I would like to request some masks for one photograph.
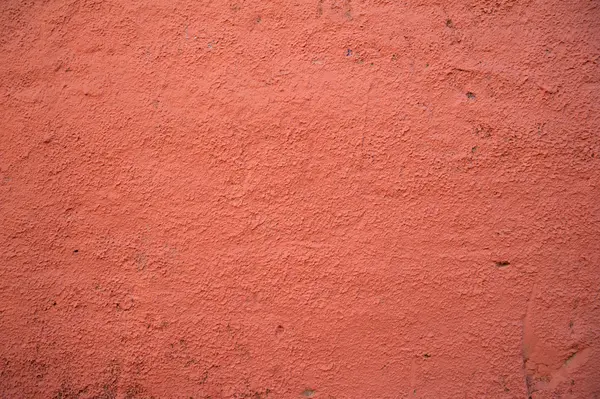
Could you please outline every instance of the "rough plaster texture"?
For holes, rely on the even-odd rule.
[[[38,1],[4,0],[0,5],[0,261],[0,398],[596,398],[600,396],[600,68],[600,4],[597,0],[549,1],[484,0],[452,1],[319,0],[287,2],[230,0],[216,1]]]

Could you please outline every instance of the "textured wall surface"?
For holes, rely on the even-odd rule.
[[[560,398],[600,398],[600,3],[596,0],[548,1],[522,0],[423,1],[349,0],[271,1],[3,0],[0,7],[0,398]]]

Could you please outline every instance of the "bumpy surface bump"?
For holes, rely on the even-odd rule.
[[[595,0],[475,0],[424,1],[348,0],[274,1],[2,0],[0,11],[0,398],[528,398],[600,398],[600,3]]]

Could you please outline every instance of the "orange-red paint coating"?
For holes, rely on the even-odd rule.
[[[0,6],[0,398],[593,398],[600,397],[600,2],[587,0],[360,1],[356,0],[268,1],[4,0]]]

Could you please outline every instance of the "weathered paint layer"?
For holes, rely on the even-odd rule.
[[[528,398],[592,398],[600,396],[600,4],[596,1],[487,0],[457,1],[318,0],[289,2],[232,1],[38,1],[3,0],[0,9],[0,398]]]

